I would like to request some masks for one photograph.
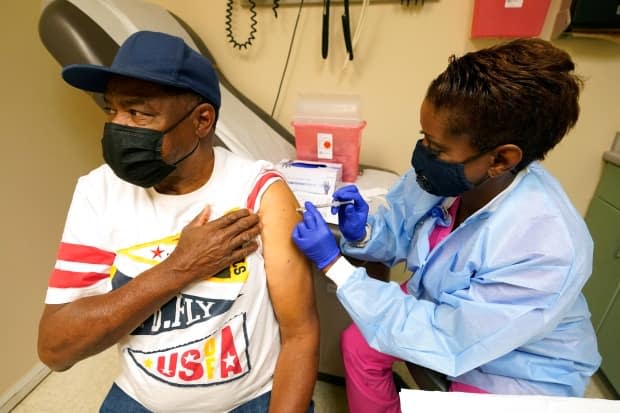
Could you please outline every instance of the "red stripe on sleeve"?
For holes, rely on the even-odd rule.
[[[255,204],[258,196],[264,184],[271,179],[276,178],[283,178],[279,173],[275,171],[269,170],[264,173],[257,181],[255,185],[252,190],[248,196],[247,201],[247,208],[252,211],[254,211]]]
[[[57,257],[58,260],[70,261],[74,262],[90,264],[99,264],[112,265],[115,258],[115,253],[107,251],[94,247],[77,244],[74,244],[61,242],[58,252]]]
[[[105,278],[109,277],[109,274],[105,273],[91,272],[76,272],[54,269],[48,283],[49,287],[60,288],[77,288],[90,286]]]

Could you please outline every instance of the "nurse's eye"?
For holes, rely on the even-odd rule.
[[[421,139],[423,144],[432,156],[437,157],[442,153],[445,152],[441,149],[440,149],[430,136],[422,130],[419,131],[420,135],[420,139]]]
[[[435,156],[436,157],[440,155],[443,151],[435,146],[434,144],[427,139],[424,139],[424,145],[431,155]]]
[[[432,156],[438,157],[443,151],[439,150],[441,149],[434,148],[431,146],[427,146],[428,149]]]

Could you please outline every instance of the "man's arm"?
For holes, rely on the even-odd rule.
[[[263,196],[259,213],[261,217],[265,264],[269,291],[275,314],[279,323],[281,339],[281,350],[274,375],[270,412],[307,412],[317,375],[319,347],[319,322],[315,304],[311,268],[308,262],[291,240],[291,232],[301,216],[294,209],[299,205],[285,182],[278,181],[270,186]]]
[[[46,305],[39,325],[38,351],[40,359],[53,370],[66,370],[79,361],[104,350],[117,342],[136,328],[146,319],[189,284],[201,278],[214,275],[223,268],[243,258],[256,249],[257,245],[253,239],[259,234],[258,216],[244,209],[234,212],[208,223],[209,211],[207,207],[197,218],[184,228],[177,246],[172,254],[158,265],[144,272],[122,287],[105,294],[82,298],[70,303],[55,305]]]

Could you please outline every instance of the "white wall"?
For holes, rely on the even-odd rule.
[[[403,173],[409,166],[410,157],[419,129],[419,107],[429,82],[445,68],[449,55],[463,53],[493,44],[493,40],[471,40],[469,36],[474,0],[427,0],[422,8],[404,7],[396,0],[390,3],[370,4],[363,32],[355,52],[355,59],[344,69],[345,52],[340,20],[342,3],[332,2],[331,10],[329,55],[327,61],[321,58],[320,43],[322,6],[318,4],[307,5],[303,8],[287,73],[275,115],[278,121],[289,129],[298,95],[309,93],[352,93],[361,95],[364,116],[368,123],[363,133],[361,162]],[[620,92],[620,45],[602,40],[571,39],[555,41],[556,45],[570,52],[586,82],[582,98],[582,114],[578,125],[550,155],[545,164],[561,181],[578,209],[584,214],[599,178],[602,165],[602,153],[610,147],[616,131],[620,130],[620,106],[616,103]],[[271,112],[278,88],[298,10],[297,6],[280,7],[277,20],[269,7],[258,7],[258,32],[253,46],[245,51],[236,50],[227,42],[224,27],[226,1],[155,0],[159,4],[178,15],[192,26],[206,43],[222,70],[233,84],[266,111]],[[249,15],[247,8],[233,12],[234,34],[241,41],[248,35]],[[359,2],[351,5],[354,30],[360,11]],[[553,0],[549,14],[554,16],[559,7],[559,0]],[[552,25],[546,24],[543,30],[542,37],[550,35]]]
[[[0,79],[1,102],[0,119],[0,175],[3,179],[0,207],[0,227],[3,233],[0,242],[0,259],[2,263],[2,287],[0,291],[0,325],[2,329],[0,349],[0,396],[33,368],[38,361],[36,350],[37,328],[49,276],[53,267],[62,229],[76,179],[100,162],[99,141],[103,116],[88,96],[65,85],[60,76],[60,67],[45,50],[38,37],[37,27],[40,2],[33,0],[23,1],[1,1],[0,6],[0,45],[2,68]]]

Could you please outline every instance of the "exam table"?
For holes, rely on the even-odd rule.
[[[157,5],[140,0],[43,0],[39,26],[40,40],[55,59],[63,66],[76,63],[84,63],[110,65],[119,46],[129,35],[139,30],[150,30],[164,32],[181,37],[192,47],[216,63],[204,42],[183,20]],[[296,155],[293,135],[232,85],[217,67],[221,87],[222,103],[216,130],[216,145],[224,146],[233,152],[254,159],[263,159],[275,162],[285,159],[294,159]],[[351,321],[337,299],[335,293],[335,285],[325,276],[316,272],[313,277],[317,303],[321,324],[319,379],[343,384],[343,370],[339,347],[340,333]],[[399,178],[394,173],[362,166],[363,173],[355,183],[362,189],[388,188]],[[418,366],[408,365],[410,372],[420,388],[431,390],[446,390],[445,379],[439,374]],[[389,280],[389,270],[380,263],[356,263],[367,267],[370,274],[382,280]],[[101,94],[90,94],[97,104],[104,107]]]

